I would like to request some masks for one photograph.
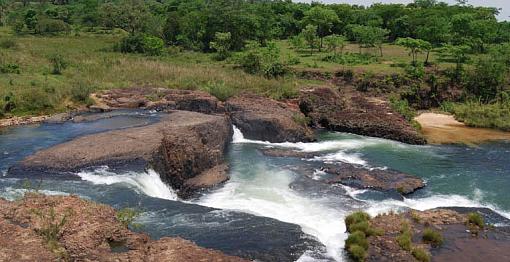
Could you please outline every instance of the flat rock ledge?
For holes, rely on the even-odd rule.
[[[7,261],[129,261],[181,261],[185,262],[206,261],[239,262],[247,260],[237,257],[229,256],[217,251],[200,247],[189,241],[179,238],[164,237],[158,240],[152,240],[146,234],[133,232],[129,230],[127,225],[117,218],[117,211],[108,206],[81,199],[76,196],[46,196],[29,192],[23,199],[13,202],[0,199],[0,261]],[[54,237],[47,238],[43,237],[49,231],[54,232]],[[52,229],[52,225],[59,225]]]
[[[382,234],[368,237],[369,244],[367,261],[418,261],[411,252],[402,248],[396,238],[401,235],[403,225],[407,225],[411,233],[411,248],[420,248],[430,255],[432,261],[458,262],[473,261],[510,261],[510,227],[496,227],[486,224],[482,227],[469,223],[468,213],[475,213],[484,218],[486,222],[492,217],[502,217],[494,212],[483,208],[440,208],[425,211],[410,210],[402,213],[388,213],[376,216],[370,220],[370,225],[381,230]],[[443,243],[440,245],[424,241],[422,237],[425,229],[431,229],[439,233],[443,239]],[[503,223],[509,224],[508,218]]]
[[[425,182],[420,178],[407,174],[392,170],[375,169],[377,168],[370,169],[352,164],[343,163],[340,165],[330,166],[326,166],[322,168],[324,172],[335,175],[335,177],[326,181],[331,184],[337,184],[337,183],[361,189],[372,189],[382,191],[396,190],[400,194],[404,195],[412,193],[419,189],[425,187]]]
[[[24,159],[17,165],[10,168],[9,173],[13,175],[27,173],[46,173],[77,172],[87,168],[92,168],[104,165],[114,168],[120,168],[134,164],[153,169],[160,174],[162,180],[176,189],[180,197],[187,197],[197,189],[218,184],[228,179],[225,173],[224,154],[232,136],[232,126],[228,118],[223,115],[208,115],[194,112],[182,111],[175,111],[167,115],[162,116],[160,122],[146,126],[112,131],[84,136],[62,144],[40,151]]]
[[[299,107],[304,114],[311,119],[313,125],[317,127],[322,127],[334,131],[351,133],[355,134],[389,139],[399,141],[404,143],[421,145],[426,144],[426,140],[399,114],[391,109],[387,102],[373,98],[371,99],[367,98],[362,94],[355,91],[342,93],[329,87],[319,87],[302,91],[299,101]]]
[[[310,142],[315,140],[314,134],[308,126],[308,119],[298,110],[284,103],[275,100],[253,95],[243,95],[231,98],[226,101],[225,107],[232,120],[233,124],[240,129],[246,138],[271,142],[275,143],[284,142]]]

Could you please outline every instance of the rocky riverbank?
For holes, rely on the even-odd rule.
[[[215,185],[229,179],[226,175],[224,164],[224,153],[232,135],[232,126],[228,118],[222,115],[207,115],[199,113],[184,111],[176,111],[162,117],[159,123],[146,126],[124,129],[85,136],[38,152],[28,157],[15,166],[10,168],[9,174],[14,176],[32,174],[36,177],[42,174],[59,174],[69,172],[76,172],[86,169],[106,165],[113,169],[128,169],[138,167],[151,168],[158,172],[163,180],[176,189],[181,197],[187,197],[198,189]]]
[[[346,220],[350,229],[351,234],[347,242],[347,249],[353,245],[363,245],[366,253],[358,252],[352,247],[351,254],[361,257],[367,261],[446,261],[450,262],[463,261],[507,261],[510,257],[510,231],[508,227],[496,227],[486,222],[496,218],[508,225],[508,220],[499,216],[487,209],[465,208],[441,208],[424,211],[413,210],[401,213],[388,213],[377,216],[371,219],[361,213],[356,213]],[[368,227],[360,227],[360,225],[368,221]],[[366,242],[361,238],[361,234],[366,237]]]
[[[146,234],[129,231],[128,225],[132,218],[129,213],[119,212],[108,206],[84,200],[74,196],[46,196],[35,193],[28,193],[23,199],[13,202],[0,199],[0,261],[152,261],[247,261],[241,258],[225,255],[218,251],[202,248],[189,241],[179,238],[164,237],[158,240],[152,240]]]

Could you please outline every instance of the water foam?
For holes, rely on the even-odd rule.
[[[234,174],[231,181],[223,187],[199,200],[198,204],[210,207],[246,212],[255,215],[273,218],[285,222],[299,225],[304,233],[314,236],[326,246],[328,256],[338,261],[342,261],[342,250],[346,236],[343,220],[345,213],[341,210],[328,206],[327,199],[313,199],[300,195],[288,187],[293,180],[293,174],[289,171],[281,171],[267,170],[267,166],[259,165],[254,168],[250,168],[250,176],[243,178],[243,174]],[[306,253],[301,260],[306,260]],[[270,180],[267,174],[271,174]]]
[[[90,172],[81,172],[77,174],[83,180],[99,185],[125,184],[139,191],[140,191],[147,195],[152,197],[170,200],[177,200],[178,198],[176,193],[162,181],[160,177],[154,170],[150,169],[141,173],[129,172],[122,174],[117,174],[109,171],[107,167],[103,167]]]

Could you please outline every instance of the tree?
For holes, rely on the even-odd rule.
[[[470,60],[468,54],[470,47],[465,45],[457,46],[450,45],[446,45],[438,50],[440,55],[439,60],[446,62],[452,62],[456,64],[454,71],[454,80],[459,81],[461,80],[461,76],[464,71],[463,65]]]
[[[433,45],[437,47],[441,45],[450,41],[451,35],[451,25],[448,19],[438,15],[430,16],[425,20],[423,24],[418,26],[416,30],[416,38],[422,39],[429,42]]]
[[[303,30],[301,33],[303,37],[307,43],[310,49],[310,54],[313,55],[313,49],[317,46],[318,42],[317,30],[317,26],[313,25],[307,25]]]
[[[401,38],[397,39],[396,44],[404,47],[409,50],[410,54],[412,57],[412,64],[413,66],[417,66],[417,55],[423,51],[427,51],[427,58],[425,62],[426,65],[428,62],[429,53],[432,48],[432,45],[428,42],[420,39],[406,38]]]
[[[296,35],[289,38],[289,41],[293,48],[297,50],[299,50],[305,47],[305,40],[302,34],[298,34],[300,35]]]
[[[320,39],[319,52],[320,52],[323,45],[323,38],[332,32],[331,30],[335,23],[339,23],[339,19],[337,15],[333,10],[319,6],[315,6],[306,12],[303,21],[305,25],[313,25],[317,27],[317,33]]]
[[[346,38],[343,36],[337,35],[333,34],[335,35],[330,35],[325,37],[324,39],[326,46],[330,52],[332,50],[335,56],[337,55],[337,50],[340,49],[340,53],[342,54],[347,42]]]
[[[103,23],[104,26],[112,28],[115,27],[123,29],[131,34],[139,33],[144,32],[148,29],[148,22],[151,18],[150,19],[151,14],[142,0],[123,0],[117,4],[111,3],[107,3],[101,6],[101,10],[100,10]]]
[[[377,27],[367,26],[358,26],[360,25],[352,27],[352,32],[355,38],[359,45],[360,49],[360,54],[363,47],[364,48],[370,48],[375,47],[379,48],[381,57],[383,55],[382,48],[382,44],[383,44],[387,34],[388,34],[388,30]]]
[[[31,30],[35,29],[36,26],[38,21],[36,11],[32,9],[28,9],[25,14],[24,21],[28,29]]]
[[[490,102],[496,98],[503,90],[506,82],[508,70],[505,64],[491,58],[483,57],[477,61],[473,70],[467,75],[467,91],[484,102]]]
[[[217,59],[220,60],[225,60],[229,55],[229,51],[231,47],[231,33],[229,32],[224,33],[220,32],[215,33],[215,37],[214,41],[210,42],[210,48],[216,50],[217,54]]]

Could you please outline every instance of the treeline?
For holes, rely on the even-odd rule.
[[[289,0],[163,0],[159,1],[125,0],[111,1],[89,0],[55,0],[51,2],[44,0],[33,2],[26,0],[20,1],[0,0],[0,23],[13,26],[18,32],[45,34],[63,32],[82,27],[122,28],[131,34],[144,34],[160,38],[168,45],[179,45],[188,49],[210,51],[216,33],[231,33],[229,47],[232,51],[242,49],[248,40],[257,41],[263,46],[271,39],[284,39],[298,35],[310,25],[314,26],[319,39],[318,44],[320,48],[323,43],[323,38],[329,35],[341,35],[352,41],[360,41],[360,34],[381,35],[384,42],[392,42],[400,38],[422,39],[436,46],[448,44],[469,46],[473,52],[486,52],[489,44],[510,42],[510,22],[497,22],[498,9],[493,8],[469,6],[462,1],[455,5],[451,5],[433,0],[416,0],[410,4],[375,4],[369,7],[344,4],[294,3]]]

